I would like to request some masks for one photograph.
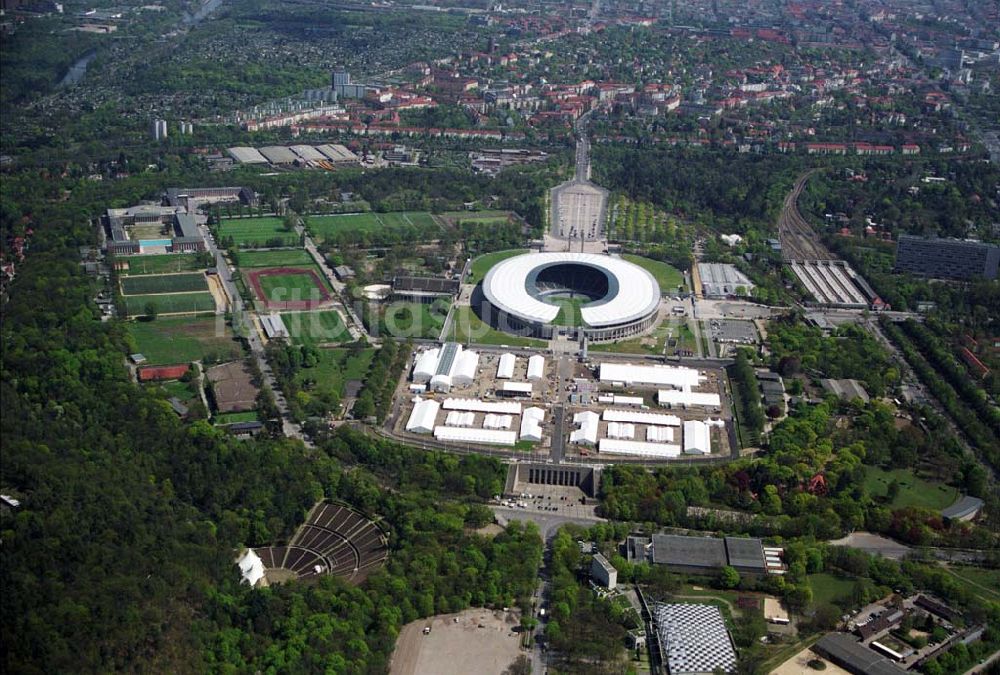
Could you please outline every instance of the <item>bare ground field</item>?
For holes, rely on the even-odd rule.
[[[519,627],[519,613],[515,611],[507,612],[477,608],[455,614],[441,615],[412,622],[403,627],[398,637],[390,666],[390,675],[465,675],[469,673],[480,675],[500,674],[521,654],[519,633],[513,631]],[[432,627],[430,633],[425,635],[423,631],[426,626]]]
[[[847,671],[826,660],[819,657],[809,648],[805,648],[773,671],[772,675],[813,675],[819,671],[809,667],[808,662],[813,659],[818,659],[824,662],[826,666],[822,672],[826,675],[850,675],[849,671]]]

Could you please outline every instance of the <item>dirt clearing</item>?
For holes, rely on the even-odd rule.
[[[400,632],[390,666],[390,675],[465,675],[469,673],[480,675],[500,674],[522,653],[530,655],[520,649],[520,634],[514,631],[519,628],[519,613],[479,609],[472,609],[456,614],[441,615],[409,623]],[[430,633],[424,634],[425,627],[430,627]]]

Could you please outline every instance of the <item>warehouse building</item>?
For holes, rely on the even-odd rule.
[[[479,361],[479,353],[463,349],[461,345],[453,342],[424,352],[417,358],[412,375],[413,382],[418,384],[427,383],[432,391],[447,392],[454,386],[468,386],[474,381]]]
[[[967,280],[978,278],[996,279],[1000,262],[1000,246],[971,240],[929,238],[906,235],[901,235],[898,240],[895,270],[936,278]]]
[[[752,281],[731,264],[715,263],[698,263],[698,270],[701,282],[703,296],[707,298],[723,298],[737,296],[749,296],[754,286]]]

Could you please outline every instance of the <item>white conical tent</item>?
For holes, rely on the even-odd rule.
[[[265,568],[261,559],[252,548],[248,548],[245,554],[237,559],[237,564],[240,570],[242,583],[246,583],[253,587],[265,576]]]

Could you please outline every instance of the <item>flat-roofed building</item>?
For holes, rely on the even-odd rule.
[[[592,578],[601,585],[609,589],[614,589],[617,585],[617,570],[602,554],[598,553],[593,556],[590,573]]]
[[[752,574],[763,575],[767,571],[761,539],[737,537],[725,537],[725,542],[728,564],[742,574]]]
[[[897,246],[896,270],[929,277],[967,280],[977,278],[996,279],[1000,262],[1000,246],[971,240],[929,238],[907,235],[900,235]]]
[[[749,296],[751,291],[755,287],[752,281],[731,264],[717,263],[698,263],[698,270],[702,288],[702,294],[708,298],[722,298],[736,296]]]

